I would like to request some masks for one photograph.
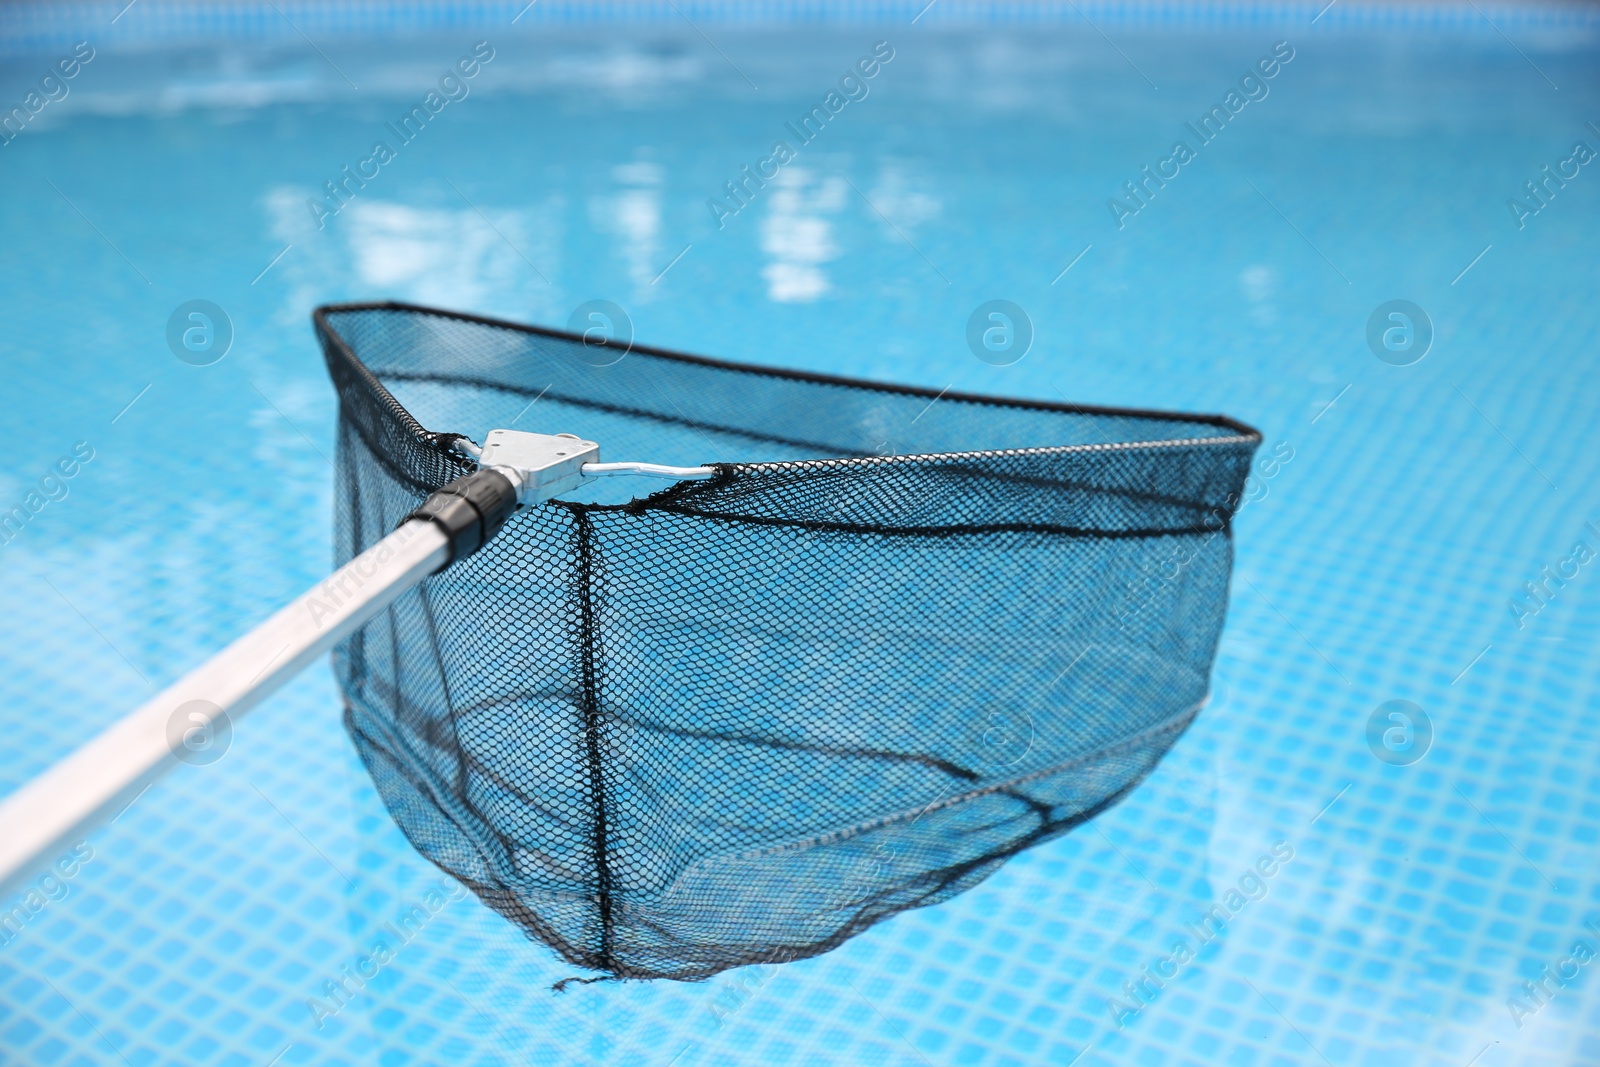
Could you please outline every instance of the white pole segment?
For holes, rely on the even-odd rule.
[[[0,887],[44,864],[97,822],[117,814],[175,762],[208,762],[202,748],[197,755],[190,742],[211,737],[220,713],[230,723],[451,559],[449,537],[432,521],[413,519],[403,525],[214,657],[0,802]]]

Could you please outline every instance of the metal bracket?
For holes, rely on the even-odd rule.
[[[478,458],[480,468],[495,468],[506,474],[517,487],[518,503],[525,506],[543,502],[582,486],[592,480],[583,473],[583,464],[599,460],[599,445],[570,434],[550,435],[502,429],[489,431]]]
[[[599,477],[625,475],[652,477],[674,480],[705,480],[716,476],[715,468],[704,466],[684,467],[638,462],[600,463],[598,444],[570,434],[549,435],[530,432],[496,429],[489,432],[481,449],[465,437],[453,439],[451,447],[473,457],[481,469],[496,468],[517,486],[518,503],[525,506],[546,501],[577,488]]]

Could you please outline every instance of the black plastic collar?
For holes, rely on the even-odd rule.
[[[430,494],[421,505],[403,520],[422,519],[437,524],[449,537],[451,555],[440,571],[476,551],[497,533],[517,506],[517,493],[511,481],[498,471],[486,469],[461,477]]]

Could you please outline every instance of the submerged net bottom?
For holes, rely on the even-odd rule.
[[[1201,707],[1224,610],[1232,546],[1226,523],[1255,439],[1239,434],[1236,444],[1177,444],[1155,458],[1086,451],[1060,456],[977,455],[953,461],[820,470],[787,461],[720,467],[718,479],[626,503],[556,501],[519,511],[485,549],[429,579],[343,645],[336,658],[351,733],[386,803],[414,845],[506,917],[574,963],[617,977],[698,979],[732,966],[816,955],[900,910],[941,902],[981,881],[1011,855],[1061,834],[1119,800],[1148,774]],[[325,336],[341,397],[340,552],[350,555],[386,532],[458,463],[347,365],[352,360]],[[630,404],[662,391],[723,447],[758,438],[724,407],[696,412],[694,380],[673,385],[666,359]],[[400,345],[376,310],[334,322],[379,379]],[[521,381],[495,356],[510,413],[527,403],[563,353],[557,339],[533,336],[520,358],[540,368]],[[981,419],[1039,419],[1048,433],[1071,434],[1070,413],[976,408],[935,432],[981,439]],[[565,392],[614,414],[631,379],[576,368]],[[461,353],[480,330],[503,349],[522,336],[504,327],[438,325]],[[905,425],[928,401],[854,386]],[[808,419],[801,385],[721,368],[759,390],[793,387],[795,435]],[[482,403],[482,368],[457,367],[465,409]],[[557,429],[585,434],[585,404],[568,400]],[[465,424],[507,419],[497,408]],[[1203,437],[1189,422],[1167,433]]]

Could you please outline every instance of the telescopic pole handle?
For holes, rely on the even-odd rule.
[[[219,725],[234,721],[430,575],[482,546],[516,507],[516,487],[500,473],[481,470],[453,482],[434,493],[395,530],[247,634],[15,792],[0,799],[0,890],[48,861],[93,826],[121,813],[159,776],[179,762],[208,763],[205,745]]]
[[[156,778],[179,762],[207,762],[204,746],[222,723],[236,719],[449,560],[448,536],[433,523],[412,519],[318,585],[14,793],[0,800],[0,886],[53,856],[92,825],[117,815]]]

